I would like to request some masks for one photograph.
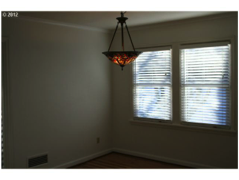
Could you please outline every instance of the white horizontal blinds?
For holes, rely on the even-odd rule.
[[[183,107],[182,105],[183,120],[189,122],[220,125],[229,125],[229,106],[230,108],[229,92],[228,88],[210,87],[184,87],[182,90],[182,97],[183,97],[182,101]]]
[[[223,125],[230,126],[230,58],[230,44],[226,43],[228,44],[207,47],[189,48],[185,48],[181,49],[181,91],[182,113],[182,120],[188,122],[209,124],[218,125]]]
[[[144,52],[138,57],[134,63],[134,116],[136,117],[157,119],[164,120],[171,120],[171,51],[169,47],[167,50],[149,51]]]

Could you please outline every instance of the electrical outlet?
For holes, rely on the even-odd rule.
[[[101,143],[100,142],[100,138],[98,136],[97,140],[97,144]]]

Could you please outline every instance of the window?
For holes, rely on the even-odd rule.
[[[236,101],[232,97],[234,92],[232,88],[231,79],[232,74],[231,70],[233,67],[231,64],[231,42],[227,41],[222,42],[185,44],[175,43],[165,48],[152,49],[150,48],[142,50],[143,52],[133,64],[133,96],[134,122],[170,122],[178,127],[189,127],[194,125],[203,127],[220,128],[225,128],[235,130],[233,118],[236,121],[233,109]],[[234,71],[236,73],[236,66]],[[173,106],[174,111],[171,110]]]
[[[171,114],[171,93],[172,89],[171,84],[171,51],[170,47],[165,49],[158,50],[152,51],[144,51],[137,59],[134,63],[134,97],[133,99],[134,103],[134,117],[143,118],[149,118],[152,120],[171,120],[172,115]]]
[[[181,120],[185,122],[218,125],[226,126],[230,126],[230,96],[231,92],[230,87],[230,43],[217,43],[217,44],[182,46],[182,49],[180,50],[181,62],[181,116],[182,114]]]

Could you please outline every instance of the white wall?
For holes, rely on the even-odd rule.
[[[132,85],[131,65],[125,67],[123,73],[118,65],[113,67],[113,111],[114,127],[113,134],[114,141],[113,146],[121,152],[131,153],[136,155],[141,153],[141,155],[169,161],[201,167],[202,166],[228,168],[233,168],[237,167],[237,133],[220,133],[213,131],[200,131],[193,129],[181,128],[177,128],[169,126],[150,126],[145,124],[129,123],[132,118],[132,104],[131,99]],[[216,18],[205,18],[168,23],[156,26],[132,28],[130,32],[136,47],[145,47],[167,45],[188,41],[202,40],[209,41],[214,39],[233,38],[237,39],[237,14],[230,16],[219,16]],[[178,107],[174,105],[174,120],[179,121],[179,111]],[[174,90],[174,103],[180,103],[177,95],[178,92]],[[234,89],[234,95],[233,99],[237,100],[237,89]],[[234,79],[233,84],[234,88],[237,88],[237,79]],[[237,57],[235,57],[234,67],[237,68]],[[180,84],[175,76],[174,84]],[[179,65],[177,57],[173,63]],[[233,113],[237,113],[237,108],[235,105]],[[178,65],[173,68],[177,69]],[[236,116],[233,120],[237,120]],[[176,74],[180,72],[177,70]]]
[[[10,163],[5,167],[16,168],[27,168],[27,158],[36,155],[47,152],[49,156],[49,163],[42,168],[55,167],[111,148],[111,113],[110,109],[111,105],[111,92],[110,65],[108,61],[102,54],[108,47],[108,39],[109,35],[107,33],[48,24],[22,20],[11,18],[2,18],[2,35],[9,38],[9,98],[10,110],[9,115],[10,129],[10,142],[11,148]],[[100,137],[100,144],[96,143],[96,137]]]

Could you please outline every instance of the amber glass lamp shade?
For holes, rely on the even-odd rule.
[[[110,51],[112,52],[106,51],[108,52],[103,52],[110,61],[122,67],[122,71],[124,66],[129,64],[135,60],[142,52],[138,51],[116,51],[118,52]]]

